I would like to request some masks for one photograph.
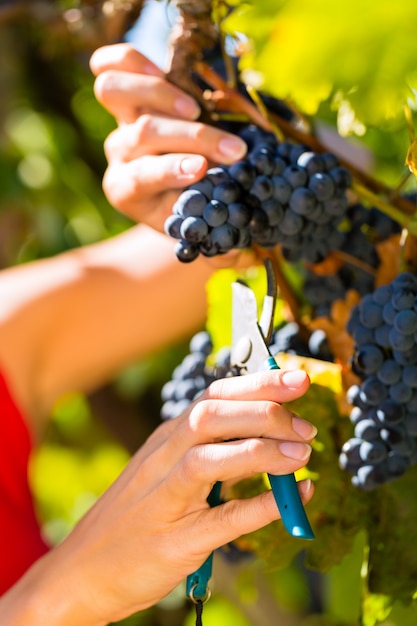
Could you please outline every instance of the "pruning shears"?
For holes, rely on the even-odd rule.
[[[277,296],[276,278],[270,259],[266,258],[264,262],[267,275],[267,293],[264,298],[260,319],[258,321],[258,306],[254,292],[245,282],[239,279],[232,284],[232,332],[231,369],[240,375],[244,375],[267,369],[280,369],[268,348],[273,330],[275,308]],[[314,539],[314,535],[301,500],[294,474],[280,475],[267,475],[286,531],[293,537],[303,539]],[[211,577],[213,555],[211,554],[198,570],[187,577],[187,595],[194,602],[205,602],[210,596],[208,582]],[[220,492],[222,483],[218,482],[214,486],[208,498],[209,506],[218,506],[221,502]]]
[[[266,258],[264,262],[267,275],[267,293],[264,299],[261,315],[258,322],[258,306],[254,292],[241,279],[232,284],[232,339],[231,362],[232,367],[238,369],[241,375],[267,369],[280,369],[268,348],[273,330],[275,308],[277,293],[275,274],[270,259]],[[294,474],[280,475],[276,476],[267,474],[285,529],[291,536],[302,539],[314,539],[314,534],[307,517],[299,493]]]

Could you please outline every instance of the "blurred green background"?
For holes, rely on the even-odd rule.
[[[131,222],[111,207],[104,196],[101,183],[106,164],[103,149],[103,140],[115,126],[114,120],[94,98],[93,79],[88,64],[91,53],[100,45],[120,41],[136,19],[141,3],[99,2],[41,2],[1,2],[0,8],[0,267],[4,268],[57,254],[68,249],[102,240],[129,228]],[[51,541],[59,541],[123,468],[129,457],[159,422],[160,388],[186,350],[186,346],[179,345],[169,350],[163,359],[158,358],[132,365],[117,378],[87,397],[77,393],[62,397],[54,408],[47,437],[34,456],[31,469],[32,483],[46,534]],[[168,623],[158,617],[159,607],[133,619],[128,623],[149,625]],[[172,606],[180,611],[179,624],[188,611],[182,596]],[[173,609],[171,604],[167,613],[172,619]]]

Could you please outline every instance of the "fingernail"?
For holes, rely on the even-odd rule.
[[[313,439],[317,434],[317,429],[314,425],[307,421],[298,417],[294,417],[292,420],[292,424],[293,430],[303,438],[306,439]]]
[[[307,493],[310,491],[312,484],[312,480],[309,478],[305,479],[303,479],[304,487],[304,492]]]
[[[175,109],[182,117],[191,119],[195,119],[199,116],[201,111],[199,105],[191,98],[185,96],[181,96],[174,101],[174,105]]]
[[[230,137],[225,137],[219,142],[218,147],[219,151],[225,156],[229,158],[238,159],[244,156],[247,151],[247,147],[244,141],[238,138]]]
[[[197,155],[189,157],[186,157],[181,160],[179,167],[180,173],[189,176],[198,174],[205,165],[206,161],[204,157]]]
[[[307,375],[305,371],[301,370],[297,370],[293,371],[288,371],[283,373],[281,380],[284,384],[286,386],[290,388],[294,387],[297,388],[301,386],[305,382]]]
[[[283,442],[279,444],[281,452],[286,456],[293,459],[301,460],[305,460],[310,456],[311,452],[311,446],[305,443],[291,442]]]

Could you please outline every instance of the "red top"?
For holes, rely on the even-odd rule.
[[[0,595],[13,585],[32,563],[45,553],[48,549],[41,536],[39,525],[36,518],[31,494],[28,482],[28,465],[32,444],[28,428],[20,411],[13,399],[4,377],[0,374]]]

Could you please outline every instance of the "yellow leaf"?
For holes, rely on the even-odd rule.
[[[308,374],[312,383],[322,385],[330,389],[335,393],[339,393],[342,391],[341,372],[341,366],[327,361],[322,361],[314,358],[306,357],[284,353],[279,353],[276,357],[277,362],[282,369],[300,369],[305,370]]]
[[[408,149],[406,158],[405,162],[408,167],[415,177],[417,177],[417,139],[413,140]]]

